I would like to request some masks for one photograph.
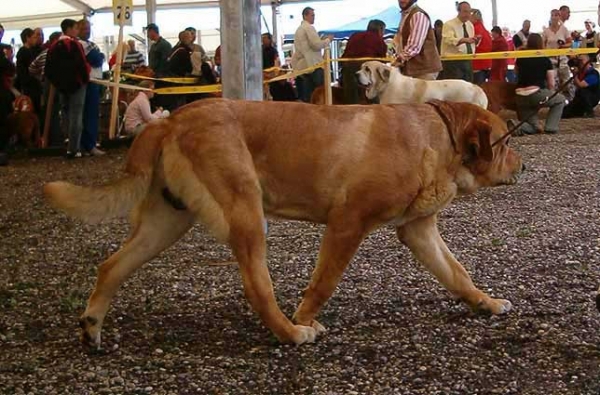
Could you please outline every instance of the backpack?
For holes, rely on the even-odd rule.
[[[89,81],[89,69],[82,50],[73,39],[59,39],[48,51],[44,72],[47,79],[57,88],[59,92],[66,94],[72,94]]]

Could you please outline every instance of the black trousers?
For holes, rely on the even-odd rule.
[[[460,79],[473,83],[473,79],[472,60],[460,60],[458,61],[443,61],[443,70],[439,79]]]
[[[584,88],[582,89],[577,89],[573,100],[564,108],[562,117],[567,118],[580,117],[589,115],[593,115],[594,109],[600,101],[600,90],[593,88]]]

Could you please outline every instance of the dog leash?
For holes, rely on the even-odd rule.
[[[566,88],[574,79],[576,75],[573,75],[565,82],[551,95],[547,97],[538,104],[536,111],[542,108],[542,106],[551,100],[566,89]],[[521,126],[527,122],[527,120],[521,120],[520,122],[513,126],[510,130],[491,145],[493,147],[501,142],[518,130]],[[587,66],[591,63],[591,59],[587,59],[589,60],[584,64],[583,69],[587,68]],[[596,54],[600,54],[600,50]]]

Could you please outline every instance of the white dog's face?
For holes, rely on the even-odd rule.
[[[374,99],[386,88],[390,78],[391,68],[378,61],[367,61],[362,65],[360,70],[356,73],[360,84],[366,87],[366,95],[368,99]]]

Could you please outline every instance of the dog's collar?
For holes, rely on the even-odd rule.
[[[455,152],[455,153],[459,153],[458,149],[457,148],[457,144],[453,134],[452,135],[451,127],[451,123],[447,116],[444,113],[439,107],[436,103],[430,102],[425,103],[428,104],[432,106],[436,111],[446,126],[451,143]]]

